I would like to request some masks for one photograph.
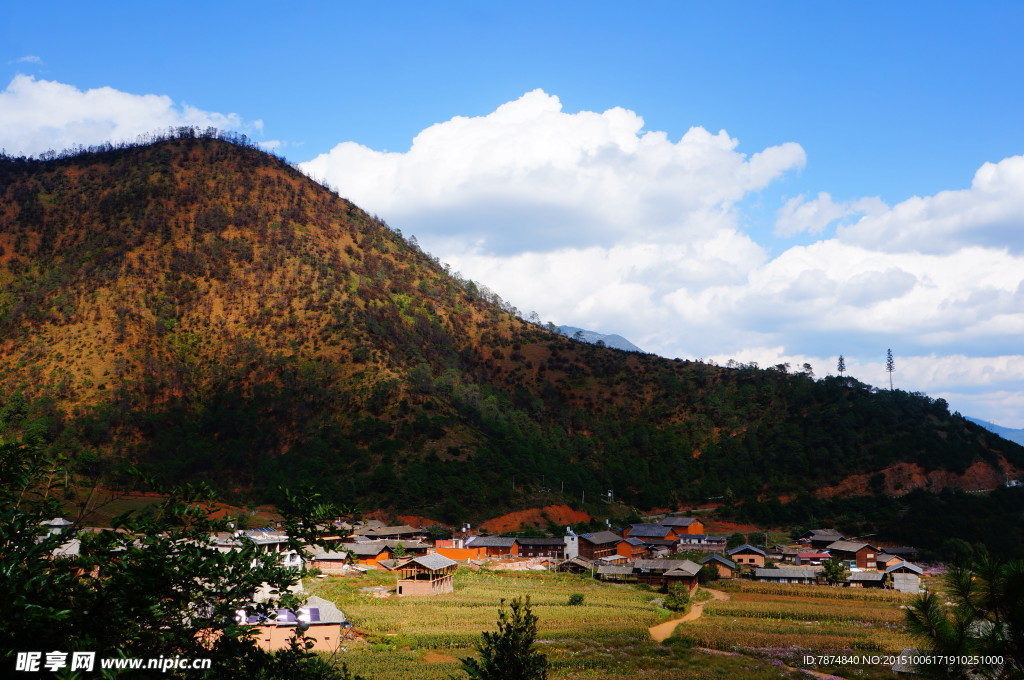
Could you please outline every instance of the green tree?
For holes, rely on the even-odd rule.
[[[749,533],[749,543],[753,545],[762,547],[766,546],[767,542],[767,534],[761,531],[758,531]]]
[[[216,500],[205,486],[190,486],[166,491],[164,500],[144,513],[123,515],[113,521],[113,530],[50,535],[39,523],[62,514],[49,480],[65,477],[59,460],[46,461],[37,445],[0,442],[0,597],[6,612],[0,619],[0,667],[13,668],[17,652],[46,650],[96,652],[96,658],[177,656],[212,659],[211,674],[190,677],[243,678],[339,678],[347,675],[310,651],[312,642],[298,626],[290,648],[272,653],[260,649],[252,638],[253,628],[234,621],[238,609],[257,615],[272,617],[277,608],[297,608],[301,602],[294,596],[281,595],[298,581],[300,571],[283,567],[275,557],[269,559],[247,538],[237,550],[222,552],[211,543],[211,534],[228,529],[226,520],[212,520]],[[293,549],[314,538],[311,529],[334,515],[328,506],[286,495],[282,509]],[[253,592],[267,585],[279,596],[257,605],[251,601]]]
[[[845,372],[846,368],[845,360],[843,355],[839,355],[837,365],[837,371],[840,375],[841,378]]]
[[[547,680],[548,661],[545,655],[534,650],[534,644],[536,639],[538,617],[533,614],[529,596],[525,598],[514,598],[506,611],[503,598],[498,611],[497,632],[484,632],[477,646],[480,658],[462,658],[463,670],[474,680]]]
[[[895,368],[894,358],[891,349],[887,349],[886,370],[889,374],[890,382],[890,390],[893,390],[892,373],[894,372]]]
[[[849,577],[850,572],[844,561],[835,556],[822,562],[823,572],[826,582],[833,585],[844,581]]]
[[[929,592],[915,598],[905,612],[907,630],[920,641],[921,655],[944,655],[955,659],[973,656],[1002,657],[1006,663],[982,665],[975,670],[965,664],[918,666],[918,672],[927,677],[960,678],[974,677],[991,678],[1024,678],[1024,561],[1001,562],[986,557],[970,566],[952,566],[945,576],[945,596]]]
[[[727,548],[731,549],[737,547],[746,543],[746,539],[744,534],[737,532],[733,532],[727,539]]]
[[[685,612],[690,607],[690,593],[689,588],[685,585],[677,583],[673,583],[668,588],[668,593],[664,600],[663,606],[667,609],[677,612]]]

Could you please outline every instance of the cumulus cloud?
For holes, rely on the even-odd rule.
[[[976,173],[969,189],[943,191],[933,196],[910,198],[883,212],[866,216],[854,223],[840,227],[837,231],[839,238],[846,242],[887,252],[951,253],[958,249],[971,246],[986,246],[1020,252],[1024,249],[1024,156],[1014,156],[995,163],[985,163]]]
[[[775,228],[775,235],[789,237],[804,232],[815,234],[823,232],[828,225],[840,219],[855,215],[877,215],[888,207],[878,198],[874,196],[853,201],[835,203],[828,192],[820,192],[815,199],[807,201],[802,194],[788,200],[778,212]]]
[[[91,145],[106,141],[132,140],[139,135],[170,127],[186,126],[213,127],[236,130],[260,130],[261,122],[245,122],[238,115],[204,111],[186,104],[176,105],[170,97],[152,94],[138,95],[104,87],[82,91],[71,85],[54,81],[40,80],[24,75],[17,75],[0,94],[0,147],[15,155],[29,155],[80,145]]]
[[[664,132],[645,131],[642,117],[619,106],[603,112],[565,113],[557,97],[536,89],[481,117],[456,117],[423,130],[405,153],[381,152],[347,141],[301,166],[309,174],[338,187],[341,194],[413,232],[427,243],[441,243],[447,237],[473,241],[484,250],[509,254],[529,250],[551,250],[571,245],[602,245],[658,238],[710,237],[733,224],[729,213],[736,201],[805,162],[804,150],[794,142],[773,146],[749,156],[736,151],[737,141],[722,131],[715,134],[696,126],[673,143]]]

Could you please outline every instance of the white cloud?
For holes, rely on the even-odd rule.
[[[911,198],[884,212],[866,216],[855,223],[839,227],[837,236],[845,242],[888,252],[949,253],[968,246],[986,246],[1020,252],[1024,249],[1024,156],[1014,156],[995,163],[986,163],[976,172],[970,189],[943,191],[933,196]]]
[[[888,208],[878,197],[863,198],[855,201],[835,203],[828,192],[820,192],[816,198],[807,202],[802,194],[788,200],[778,212],[775,230],[777,236],[794,236],[802,232],[817,234],[823,232],[828,225],[837,220],[854,215],[876,215]]]
[[[43,60],[39,56],[31,55],[27,55],[18,58],[14,60],[14,63],[28,63],[40,65],[43,64]]]
[[[29,155],[81,145],[90,145],[102,142],[131,140],[142,134],[173,127],[186,126],[212,127],[235,130],[260,129],[259,121],[247,123],[237,115],[208,112],[186,104],[178,106],[169,97],[160,95],[136,95],[105,87],[82,91],[70,85],[54,81],[38,80],[30,76],[17,75],[0,94],[0,147],[15,155]]]
[[[536,89],[482,117],[457,117],[422,130],[405,153],[380,152],[348,141],[302,165],[304,171],[339,188],[341,194],[429,243],[441,243],[443,238],[469,239],[486,251],[509,253],[574,246],[640,242],[656,237],[670,239],[712,237],[719,229],[731,229],[733,205],[749,192],[759,190],[790,169],[804,165],[804,149],[790,142],[748,156],[736,151],[737,142],[721,130],[717,135],[695,126],[674,143],[662,132],[643,131],[643,118],[620,107],[601,112],[564,113],[557,97]]]

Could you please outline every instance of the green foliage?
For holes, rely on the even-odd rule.
[[[727,548],[732,549],[740,546],[747,542],[744,534],[738,532],[734,532],[727,537]]]
[[[719,580],[719,573],[717,568],[713,562],[708,563],[703,565],[698,573],[698,582],[703,584],[713,581]]]
[[[504,608],[505,600],[501,599],[496,632],[484,632],[478,645],[479,659],[467,658],[462,659],[463,670],[474,680],[546,680],[548,663],[545,655],[534,650],[538,617],[533,614],[529,595],[524,599],[518,597],[511,600],[508,611]]]
[[[688,586],[676,583],[672,583],[668,588],[668,592],[664,600],[663,606],[667,609],[677,612],[686,612],[690,606],[690,592]]]
[[[222,553],[209,542],[213,532],[227,530],[226,522],[209,519],[216,500],[202,484],[167,491],[166,499],[148,513],[118,517],[113,529],[93,532],[50,534],[39,523],[61,515],[50,480],[63,477],[60,461],[41,457],[38,445],[4,442],[0,444],[0,594],[6,614],[0,621],[0,664],[12,669],[17,651],[94,651],[99,656],[210,658],[217,678],[337,678],[336,670],[308,650],[312,642],[298,630],[290,648],[269,654],[255,646],[250,628],[234,623],[235,612],[243,608],[254,614],[269,615],[279,604],[276,598],[258,605],[249,599],[264,584],[281,594],[297,582],[298,573],[262,556],[253,541],[244,541],[240,549]],[[295,508],[284,512],[290,528],[315,526],[334,514],[324,505],[295,498]],[[292,532],[293,542],[314,538],[309,530]],[[295,598],[281,597],[280,606],[299,606]],[[78,553],[65,550],[77,541]]]
[[[584,604],[585,599],[585,595],[582,593],[574,593],[569,596],[567,604],[570,606],[579,606]]]
[[[1024,561],[1001,562],[993,559],[984,559],[969,566],[952,566],[945,576],[945,596],[929,592],[915,598],[906,611],[906,625],[910,633],[920,640],[922,655],[942,655],[954,658],[977,656],[1003,658],[1006,664],[1001,668],[994,664],[984,664],[978,669],[981,677],[1017,678],[1024,677]],[[918,667],[928,677],[969,677],[970,665],[956,663]],[[951,607],[945,605],[946,598],[952,601]]]
[[[831,585],[837,584],[846,580],[850,576],[850,571],[842,560],[837,557],[833,557],[822,562],[823,569],[822,572],[827,582]]]
[[[765,547],[767,543],[767,533],[760,531],[750,532],[748,538],[748,542],[752,545],[760,547]]]

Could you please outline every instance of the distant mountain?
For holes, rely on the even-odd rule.
[[[496,294],[457,275],[393,229],[265,151],[188,131],[147,146],[110,147],[40,160],[0,157],[0,438],[33,437],[70,462],[84,484],[96,479],[107,489],[124,481],[118,471],[135,465],[163,482],[208,481],[237,501],[278,501],[277,487],[311,485],[334,501],[393,509],[452,522],[533,506],[595,499],[614,488],[616,499],[646,509],[728,494],[745,501],[833,488],[838,496],[891,483],[900,493],[925,486],[993,487],[1002,465],[1024,470],[1024,448],[950,413],[944,401],[895,390],[878,390],[849,378],[814,378],[782,369],[730,368],[580,343],[523,320]]]
[[[643,352],[641,349],[620,335],[614,334],[604,334],[571,326],[563,325],[557,327],[562,334],[568,337],[575,338],[577,333],[582,334],[581,339],[590,343],[595,344],[599,341],[603,342],[605,346],[628,351]]]
[[[968,416],[967,419],[1008,440],[1024,445],[1024,429],[1016,429],[1004,427],[990,422]]]

